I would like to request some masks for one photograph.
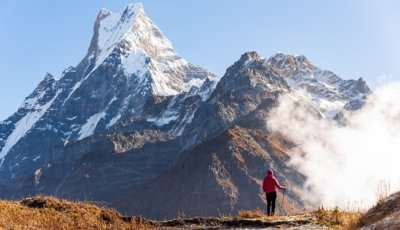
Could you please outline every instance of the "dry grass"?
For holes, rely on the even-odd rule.
[[[313,212],[307,213],[301,215],[291,216],[268,216],[259,209],[253,210],[247,210],[239,212],[239,217],[249,219],[256,219],[268,221],[288,221],[288,222],[299,219],[303,219],[312,218],[316,225],[320,225],[327,226],[331,229],[344,229],[350,230],[357,229],[360,219],[362,215],[360,212],[348,212],[339,210],[339,209],[328,210],[321,208]]]
[[[274,222],[278,222],[289,223],[298,221],[303,220],[312,220],[312,215],[310,215],[310,213],[299,214],[295,215],[279,215],[269,216],[261,210],[260,209],[257,209],[253,210],[244,210],[240,211],[238,217],[229,217],[226,219],[246,219],[259,220],[272,223]]]
[[[239,212],[239,217],[243,218],[254,219],[258,219],[266,217],[265,213],[261,212],[263,211],[259,209],[254,209],[256,210],[243,210]]]
[[[279,221],[295,219],[301,216],[287,216],[279,215],[269,216],[260,209],[258,208],[254,210],[245,210],[239,211],[239,218],[248,219],[254,219],[268,221]]]
[[[377,204],[378,205],[384,202],[390,195],[391,191],[391,187],[390,183],[389,183],[385,181],[381,181],[378,185],[376,192],[376,196]]]
[[[123,217],[117,212],[113,210],[105,208],[101,208],[94,205],[80,202],[73,202],[50,197],[38,196],[40,197],[29,198],[19,202],[15,201],[0,201],[0,229],[50,229],[48,230],[57,229],[117,229],[153,229],[152,225],[139,218],[127,218]]]
[[[317,224],[328,226],[329,226],[330,229],[343,229],[352,230],[357,228],[360,219],[362,214],[359,212],[350,212],[342,211],[337,208],[332,210],[327,210],[323,208],[321,208],[316,211],[311,213],[316,219]]]

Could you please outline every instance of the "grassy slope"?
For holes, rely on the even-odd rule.
[[[152,229],[150,225],[143,223],[139,218],[124,218],[117,212],[113,210],[99,207],[91,204],[61,200],[49,197],[35,197],[18,202],[16,201],[0,201],[0,229],[86,229]]]

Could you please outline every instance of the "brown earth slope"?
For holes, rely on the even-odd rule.
[[[363,227],[362,229],[380,229],[395,230],[400,229],[400,191],[379,202],[376,206],[371,209],[361,218],[360,223]]]

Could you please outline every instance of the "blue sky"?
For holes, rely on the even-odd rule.
[[[302,1],[282,0],[278,1],[260,0],[206,0],[198,1],[176,0],[142,0],[147,13],[173,43],[177,51],[190,62],[200,65],[215,73],[222,75],[227,67],[240,57],[243,52],[253,50],[258,51],[262,56],[267,57],[277,52],[283,52],[306,55],[315,65],[332,70],[344,78],[353,78],[364,77],[372,86],[385,79],[400,80],[400,45],[399,41],[400,29],[400,1],[392,0],[373,1],[369,0],[340,0],[334,1],[306,0]],[[122,11],[127,4],[135,1],[123,0],[71,0],[65,1],[43,0],[2,0],[0,4],[0,109],[0,121],[13,113],[28,94],[32,91],[47,72],[57,75],[66,67],[76,65],[86,53],[91,37],[94,20],[100,8],[107,8],[113,11]]]

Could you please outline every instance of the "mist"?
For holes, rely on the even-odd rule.
[[[400,97],[400,82],[394,82],[377,87],[367,101],[363,108],[355,112],[346,112],[344,115],[346,122],[344,126],[335,121],[321,118],[310,111],[309,107],[291,95],[285,95],[280,98],[279,106],[272,111],[268,120],[269,127],[274,131],[278,131],[298,145],[290,151],[292,156],[290,164],[295,167],[308,178],[303,187],[307,192],[303,199],[327,207],[339,207],[344,209],[367,208],[375,204],[378,199],[391,192],[400,191]]]

